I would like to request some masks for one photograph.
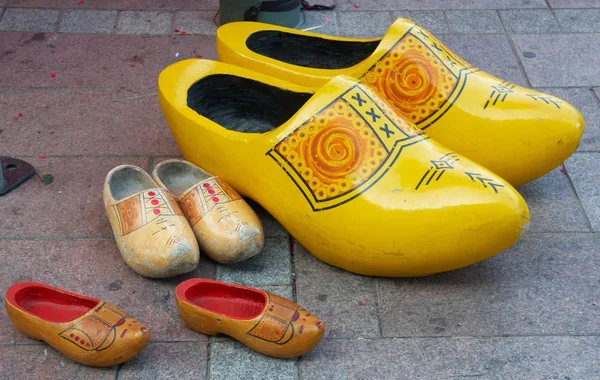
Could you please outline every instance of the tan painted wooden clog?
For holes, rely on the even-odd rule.
[[[242,199],[238,193],[220,178],[213,176],[197,166],[189,162],[181,160],[167,160],[158,164],[153,171],[153,178],[159,185],[172,193],[186,216],[198,240],[201,250],[215,261],[225,264],[243,261],[260,253],[264,246],[264,236],[262,224],[252,208]]]
[[[305,354],[319,343],[325,332],[325,326],[322,321],[294,302],[261,290],[217,281],[195,278],[183,282],[176,288],[176,301],[181,316],[187,326],[194,330],[207,335],[226,334],[252,349],[266,355],[283,358],[297,357]]]
[[[106,213],[111,224],[116,241],[125,262],[137,273],[145,277],[158,278],[170,277],[192,271],[197,267],[199,259],[199,247],[193,232],[177,203],[169,191],[159,187],[147,173],[138,167],[130,165],[121,165],[110,171],[107,175],[104,187],[104,202]]]
[[[5,305],[9,318],[18,330],[32,339],[44,341],[69,358],[82,364],[101,367],[116,365],[130,360],[142,351],[150,339],[150,333],[147,327],[115,306],[97,299],[51,287],[43,284],[30,282],[22,282],[9,287],[5,297]]]

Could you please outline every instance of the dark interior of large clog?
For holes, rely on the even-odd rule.
[[[261,314],[266,305],[266,297],[262,292],[230,286],[225,284],[205,283],[199,283],[188,288],[185,292],[185,297],[187,301],[201,308],[217,314],[221,314],[233,319],[252,319]]]
[[[305,67],[323,69],[341,69],[353,66],[363,61],[373,53],[381,40],[364,42],[332,40],[313,36],[308,36],[276,31],[260,31],[254,33],[247,39],[246,44],[249,49],[257,53],[282,62]]]
[[[71,294],[62,293],[52,289],[38,286],[31,286],[19,290],[15,295],[15,303],[22,309],[44,320],[54,323],[63,323],[72,321],[82,316],[98,305],[99,301],[89,298],[77,297]]]
[[[290,91],[247,78],[223,74],[215,74],[203,78],[195,83],[188,89],[187,100],[187,105],[199,114],[227,129],[239,132],[254,133],[264,133],[272,130],[284,123],[300,109],[313,94]]]

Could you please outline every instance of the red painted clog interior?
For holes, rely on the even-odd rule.
[[[54,323],[63,323],[72,321],[80,317],[88,312],[98,305],[100,301],[95,299],[49,287],[42,284],[30,283],[21,283],[15,285],[8,290],[6,297],[9,302],[20,309],[41,319]]]
[[[209,281],[199,281],[193,283],[188,286],[184,283],[182,288],[178,288],[178,296],[186,301],[199,307],[214,313],[224,315],[233,319],[253,319],[262,313],[266,305],[266,295],[260,291],[249,288],[234,286],[224,283]]]

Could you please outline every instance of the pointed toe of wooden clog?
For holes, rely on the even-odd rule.
[[[382,38],[365,39],[330,36],[256,22],[236,22],[223,25],[217,30],[217,49],[220,61],[237,65],[317,90],[335,76],[348,75],[358,79],[391,104],[397,112],[448,148],[471,159],[499,175],[515,186],[534,180],[555,168],[575,151],[582,136],[584,125],[579,113],[564,100],[496,78],[474,67],[449,49],[428,31],[409,20],[400,18],[394,22]]]
[[[172,193],[183,211],[197,238],[202,252],[216,261],[225,264],[239,262],[252,257],[261,252],[264,246],[264,234],[262,224],[255,213],[233,188],[220,178],[213,176],[192,163],[181,160],[167,160],[158,164],[153,171],[153,177],[158,184]]]
[[[325,325],[322,321],[294,302],[267,292],[242,286],[204,279],[191,279],[181,283],[176,289],[176,301],[181,317],[189,328],[207,335],[226,334],[252,349],[266,355],[283,358],[297,357],[303,355],[315,347],[321,340],[325,332]]]
[[[111,304],[95,299],[37,283],[25,282],[12,285],[6,293],[5,306],[10,319],[17,329],[32,339],[44,341],[67,357],[82,364],[100,367],[111,366],[126,362],[139,354],[150,340],[150,333],[148,328],[123,311]]]
[[[153,278],[162,278],[174,276],[192,271],[197,267],[199,260],[199,247],[193,233],[176,201],[168,190],[160,188],[145,171],[135,166],[124,165],[113,169],[108,173],[104,188],[104,202],[107,216],[123,259],[135,272],[143,276]]]

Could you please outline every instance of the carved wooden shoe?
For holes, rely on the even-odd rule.
[[[142,351],[150,339],[150,332],[144,325],[118,308],[103,301],[38,283],[22,282],[9,287],[5,297],[5,305],[9,318],[18,330],[35,340],[42,340],[72,360],[86,365],[99,367],[116,365],[130,360]]]
[[[348,75],[334,78],[314,93],[304,87],[235,66],[213,61],[195,59],[177,62],[164,70],[158,80],[159,99],[166,120],[186,160],[223,179],[242,195],[254,199],[278,220],[309,252],[327,263],[361,274],[383,276],[421,276],[460,268],[488,258],[514,244],[530,220],[527,205],[516,190],[496,174],[441,145],[393,111],[389,104],[367,86]]]
[[[217,31],[217,48],[220,61],[236,65],[308,87],[315,91],[337,75],[348,75],[358,79],[388,101],[399,113],[446,147],[479,163],[515,186],[523,184],[543,175],[561,164],[576,150],[584,129],[584,122],[580,113],[564,100],[496,78],[474,67],[448,49],[428,31],[407,19],[397,19],[382,38],[361,39],[331,36],[256,22],[234,22],[223,25]]]
[[[288,358],[304,355],[319,343],[325,331],[324,323],[294,302],[270,293],[257,289],[215,281],[195,278],[183,282],[176,288],[176,301],[181,316],[187,326],[194,330],[207,335],[222,333],[228,335],[254,350],[266,355],[283,358]]]
[[[258,254],[264,247],[264,237],[262,225],[258,217],[246,202],[239,196],[237,192],[221,179],[213,176],[190,162],[179,160],[167,160],[158,164],[153,171],[153,177],[158,184],[172,193],[183,211],[197,238],[202,252],[206,254],[214,260],[225,264],[243,261]]]
[[[192,271],[197,267],[199,259],[199,248],[195,237],[186,219],[174,198],[168,190],[160,188],[147,173],[137,166],[123,165],[112,169],[107,175],[104,187],[104,201],[105,209],[121,254],[126,263],[137,273],[145,277],[158,278],[170,277]]]

